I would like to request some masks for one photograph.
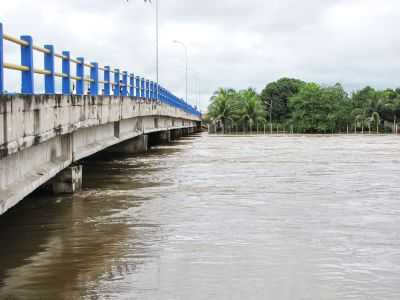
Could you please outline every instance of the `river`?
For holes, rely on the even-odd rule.
[[[153,149],[149,154],[139,156],[89,159],[84,162],[84,191],[71,196],[32,195],[0,219],[0,299],[195,299],[265,299],[280,300],[369,299],[400,300],[400,139],[395,136],[212,136],[204,134]]]

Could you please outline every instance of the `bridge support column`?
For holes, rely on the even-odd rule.
[[[167,144],[171,142],[171,132],[170,130],[166,130],[166,131],[155,132],[150,134],[149,137],[149,146],[151,147],[163,144]]]
[[[170,143],[171,141],[171,131],[169,130],[161,132],[160,133],[159,135],[160,143]]]
[[[182,131],[182,136],[184,137],[189,136],[189,128],[183,128]]]
[[[67,168],[57,175],[51,182],[52,189],[55,194],[72,194],[82,189],[82,165],[77,165],[73,166]]]
[[[132,139],[121,143],[110,148],[105,150],[105,151],[109,153],[120,154],[131,154],[144,153],[148,151],[149,145],[149,139],[148,135],[141,135]]]
[[[172,140],[176,140],[180,138],[182,135],[182,130],[180,129],[175,129],[171,131],[171,138]]]

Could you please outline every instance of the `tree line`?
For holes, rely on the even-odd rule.
[[[377,90],[368,86],[349,95],[339,83],[332,86],[322,86],[316,83],[287,78],[283,78],[274,82],[267,84],[260,94],[254,89],[239,90],[219,88],[212,97],[206,116],[206,120],[222,131],[226,132],[233,131],[253,131],[267,129],[273,131],[277,130],[301,133],[330,133],[355,132],[384,132],[397,131],[397,121],[400,114],[400,89],[393,89]]]

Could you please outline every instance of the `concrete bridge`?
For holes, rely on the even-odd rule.
[[[169,141],[194,132],[201,127],[201,113],[158,84],[144,78],[108,67],[101,67],[96,63],[86,64],[83,58],[73,59],[67,50],[58,55],[51,44],[41,47],[34,45],[31,36],[12,37],[3,33],[3,27],[0,22],[0,216],[40,186],[46,184],[56,193],[72,193],[80,189],[82,182],[82,168],[79,164],[80,160],[101,151],[111,153],[135,153],[147,151],[149,145]],[[4,91],[5,68],[21,72],[21,93],[9,94]],[[21,65],[5,62],[3,41],[18,44],[21,48]],[[35,93],[34,73],[44,75],[44,94]],[[44,54],[44,69],[35,68],[33,58],[34,49]],[[62,93],[56,93],[55,77],[62,79]],[[58,58],[62,60],[62,71],[56,73],[54,60]],[[76,76],[71,73],[71,64],[76,64]],[[90,76],[85,76],[85,68],[90,69]]]

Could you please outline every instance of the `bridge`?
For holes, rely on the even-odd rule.
[[[149,145],[166,142],[197,131],[201,125],[201,113],[165,88],[146,78],[108,66],[101,66],[96,62],[88,62],[82,57],[74,58],[69,51],[56,52],[53,45],[37,46],[31,36],[23,35],[18,38],[3,33],[3,26],[0,22],[0,216],[35,190],[45,184],[52,189],[54,193],[72,193],[80,189],[82,184],[82,167],[78,161],[99,152],[129,154],[147,151]],[[5,70],[13,70],[21,73],[21,93],[9,93],[5,91]],[[16,44],[20,49],[20,65],[5,61],[4,42]],[[37,93],[38,82],[34,75],[42,77],[44,81],[44,93]],[[61,80],[61,92],[57,93],[56,79]],[[44,59],[38,63],[34,58],[38,52]],[[56,59],[61,60],[61,70],[56,70]]]

